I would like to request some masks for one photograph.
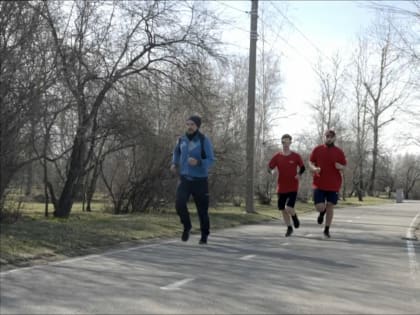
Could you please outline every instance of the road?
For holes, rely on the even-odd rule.
[[[188,243],[184,243],[177,239],[170,239],[118,250],[48,264],[2,272],[0,276],[0,314],[257,314],[420,314],[420,298],[419,241],[412,239],[414,227],[420,222],[420,202],[406,202],[398,204],[337,209],[335,213],[334,223],[331,229],[332,238],[328,240],[322,238],[322,229],[316,222],[316,212],[301,216],[301,227],[289,238],[284,238],[285,228],[279,221],[216,231],[211,234],[208,245],[198,245],[198,235],[192,235]]]

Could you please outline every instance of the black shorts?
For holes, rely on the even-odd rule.
[[[318,189],[314,189],[313,192],[313,200],[315,205],[321,203],[329,202],[330,203],[336,205],[338,201],[338,192],[332,191],[327,191]]]
[[[278,209],[281,210],[285,210],[286,200],[287,202],[287,206],[291,208],[294,208],[297,196],[297,192],[289,192],[285,193],[278,193]]]

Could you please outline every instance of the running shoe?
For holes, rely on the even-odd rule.
[[[300,224],[300,222],[297,216],[298,215],[293,215],[295,216],[292,216],[293,223],[295,228],[299,228]]]
[[[317,220],[318,225],[319,224],[322,224],[324,220],[324,216],[326,212],[326,210],[323,210],[325,211],[319,213]]]

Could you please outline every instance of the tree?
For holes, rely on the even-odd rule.
[[[315,72],[318,77],[320,86],[320,100],[311,106],[315,112],[314,120],[316,121],[318,136],[318,140],[322,142],[323,137],[325,130],[332,128],[336,129],[340,128],[340,119],[339,113],[342,108],[340,109],[344,95],[343,87],[342,85],[344,78],[343,69],[341,59],[337,52],[334,57],[329,60],[330,66],[325,66],[323,61],[320,57]]]
[[[25,166],[38,159],[33,153],[33,144],[36,140],[36,133],[43,93],[48,90],[54,80],[51,70],[51,59],[46,48],[48,44],[48,38],[42,36],[45,26],[39,16],[40,5],[35,3],[32,7],[27,1],[6,1],[0,3],[0,212],[3,207],[6,191],[15,174]]]
[[[268,204],[271,202],[271,197],[275,180],[273,176],[267,176],[267,166],[268,160],[271,156],[274,142],[279,140],[279,136],[273,133],[272,127],[275,121],[279,119],[280,114],[284,108],[280,97],[281,93],[280,89],[282,82],[280,67],[280,59],[276,52],[274,47],[266,47],[266,43],[269,37],[266,34],[266,25],[262,23],[261,32],[261,43],[256,81],[256,130],[255,141],[256,189],[256,193],[261,203]],[[271,16],[265,16],[264,5],[260,11],[261,20],[267,20]]]
[[[368,101],[368,93],[364,87],[363,82],[367,68],[366,50],[365,47],[366,43],[361,39],[359,39],[359,45],[354,55],[352,65],[354,65],[355,71],[355,76],[352,81],[355,107],[355,115],[352,120],[352,126],[351,130],[354,130],[355,136],[355,143],[356,151],[354,157],[353,155],[355,168],[353,171],[353,189],[356,191],[359,201],[363,201],[363,197],[365,192],[366,186],[365,171],[366,173],[365,164],[367,161],[368,149],[367,151],[368,143],[369,124]]]
[[[376,176],[376,172],[379,150],[379,139],[381,130],[388,124],[395,119],[393,115],[389,115],[388,112],[400,105],[404,98],[407,86],[406,84],[400,84],[401,75],[404,71],[401,62],[401,58],[397,51],[393,48],[395,41],[394,33],[389,23],[385,23],[385,25],[377,24],[372,35],[368,40],[373,45],[367,46],[368,53],[366,54],[376,59],[368,64],[368,69],[366,76],[362,82],[368,94],[370,100],[368,109],[371,117],[371,126],[373,134],[372,165],[368,190],[370,195],[374,195]]]
[[[400,55],[402,63],[408,68],[409,76],[401,77],[401,81],[406,79],[412,98],[406,101],[399,116],[406,123],[410,124],[410,131],[402,131],[398,140],[402,143],[409,145],[418,146],[420,145],[419,137],[417,135],[420,128],[420,108],[418,103],[420,87],[420,72],[418,71],[420,64],[420,48],[419,44],[420,8],[420,1],[416,0],[411,0],[398,3],[387,3],[380,1],[370,1],[364,5],[371,9],[375,10],[380,16],[387,16],[388,21],[395,38],[392,44],[393,49]]]
[[[396,43],[395,48],[399,50],[402,56],[406,57],[411,64],[420,64],[420,53],[418,43],[418,28],[420,20],[420,1],[416,0],[412,0],[404,2],[405,6],[401,7],[376,1],[371,1],[367,6],[380,13],[388,16],[392,16],[393,18],[389,20],[391,26],[396,35],[399,39],[398,43]],[[417,73],[417,84],[419,84],[419,77]]]
[[[242,201],[242,197],[245,193],[244,189],[246,161],[245,149],[246,139],[246,107],[242,105],[247,103],[247,58],[239,56],[232,56],[229,62],[225,64],[215,74],[218,84],[215,88],[218,92],[218,98],[214,109],[217,113],[215,119],[213,136],[217,162],[212,172],[218,179],[218,184],[213,190],[215,195],[219,195],[221,200],[231,202],[235,205],[239,206]]]
[[[381,154],[378,156],[377,171],[377,179],[376,188],[377,186],[376,192],[380,191],[384,191],[388,192],[388,198],[391,198],[393,192],[397,188],[397,183],[396,172],[399,171],[395,169],[395,165],[393,162],[393,157],[386,152],[385,154]]]
[[[420,182],[420,160],[418,155],[409,154],[405,154],[405,155],[401,157],[397,157],[397,161],[395,166],[396,172],[396,181],[399,187],[403,189],[405,196],[408,200],[414,194],[413,190],[416,184],[416,183]]]
[[[89,163],[93,157],[98,129],[98,117],[108,93],[127,77],[136,76],[146,77],[152,74],[164,77],[169,76],[168,65],[172,65],[184,70],[188,65],[190,52],[197,51],[216,57],[214,47],[215,39],[213,35],[216,20],[205,10],[199,11],[199,3],[194,3],[190,7],[188,2],[151,1],[111,2],[84,1],[60,2],[45,1],[45,14],[42,15],[48,24],[54,41],[54,48],[56,52],[58,68],[62,84],[67,88],[75,105],[73,110],[76,116],[75,132],[71,142],[71,152],[66,169],[65,180],[55,207],[54,215],[58,217],[69,217],[74,199],[79,192]],[[185,18],[188,11],[189,19]]]

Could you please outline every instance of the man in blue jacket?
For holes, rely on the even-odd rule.
[[[194,115],[187,119],[186,124],[187,129],[185,135],[181,136],[174,149],[171,168],[172,173],[179,173],[180,178],[176,193],[176,210],[184,229],[182,235],[182,241],[188,241],[191,228],[192,228],[190,217],[187,206],[188,198],[192,195],[195,202],[200,223],[201,235],[199,244],[207,244],[207,239],[210,232],[210,224],[208,212],[209,204],[208,175],[208,169],[214,164],[214,154],[212,145],[209,138],[200,133],[201,117]]]

